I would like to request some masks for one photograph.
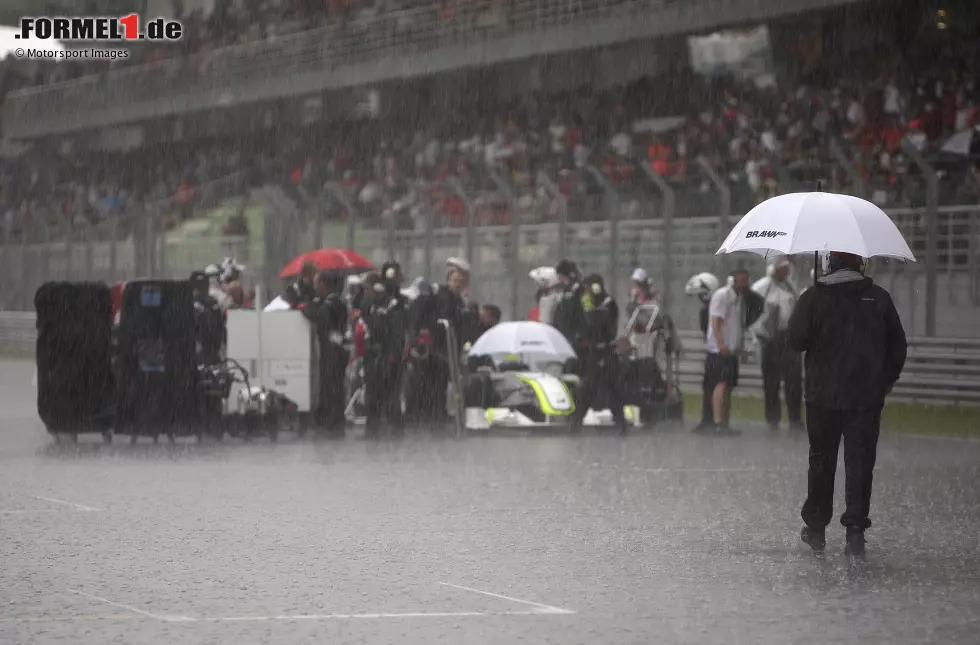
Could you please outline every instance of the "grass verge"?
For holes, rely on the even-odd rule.
[[[1,348],[0,349],[0,360],[13,360],[34,361],[35,357],[35,353],[33,349]]]
[[[890,403],[885,406],[882,422],[882,430],[887,433],[980,438],[980,407],[935,406],[899,403]],[[732,419],[736,421],[765,422],[764,405],[761,399],[749,397],[734,397],[732,404]],[[684,397],[685,416],[689,425],[697,423],[701,415],[701,395],[687,393]],[[785,405],[782,418],[786,420]]]

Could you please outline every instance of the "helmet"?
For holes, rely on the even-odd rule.
[[[832,251],[822,255],[821,260],[821,268],[824,275],[829,274],[841,269],[852,269],[864,273],[867,267],[867,260],[860,256],[854,254]]]
[[[686,295],[696,295],[703,298],[708,296],[720,287],[720,281],[715,275],[706,272],[692,276],[687,282],[685,288]]]
[[[546,288],[554,287],[558,282],[558,273],[553,267],[543,266],[530,271],[529,276],[539,287]]]

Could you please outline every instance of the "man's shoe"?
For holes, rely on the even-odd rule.
[[[865,539],[863,530],[848,528],[846,534],[846,540],[845,553],[850,556],[863,557],[865,554]]]
[[[814,551],[821,552],[825,550],[826,544],[825,530],[821,529],[815,529],[805,525],[801,532],[801,540],[810,546]]]
[[[742,434],[740,430],[733,429],[725,425],[719,425],[715,426],[714,435],[721,437],[734,437],[739,436]]]
[[[706,423],[702,422],[696,426],[691,430],[692,433],[701,434],[706,434],[713,433],[715,429],[714,424]]]

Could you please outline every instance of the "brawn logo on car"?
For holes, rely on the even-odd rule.
[[[751,238],[770,238],[787,235],[787,233],[782,231],[777,231],[764,230],[760,231],[748,231],[746,234],[746,239]]]

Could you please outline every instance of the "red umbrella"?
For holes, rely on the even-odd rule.
[[[359,273],[371,270],[375,268],[373,264],[359,254],[347,250],[330,248],[313,251],[294,258],[280,273],[280,278],[289,278],[299,275],[303,265],[309,262],[314,263],[319,271],[341,271],[347,273]]]

